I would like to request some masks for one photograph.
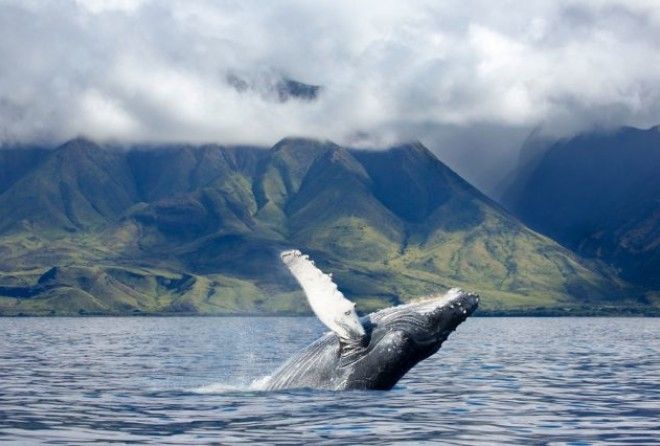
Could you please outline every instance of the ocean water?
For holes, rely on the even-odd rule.
[[[436,444],[660,444],[660,319],[622,318],[471,318],[458,328],[437,354],[415,367],[392,392],[362,391],[335,392],[302,390],[260,392],[258,381],[324,331],[314,318],[93,318],[0,318],[0,444],[88,444],[92,443],[171,444]]]

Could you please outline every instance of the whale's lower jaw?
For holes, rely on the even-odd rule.
[[[296,354],[271,376],[265,384],[265,390],[304,388],[335,390],[390,390],[414,365],[435,353],[446,339],[478,306],[478,296],[462,292],[451,299],[443,298],[437,300],[437,306],[431,301],[389,308],[361,318],[366,330],[366,338],[361,346],[343,344],[334,333],[327,333]]]

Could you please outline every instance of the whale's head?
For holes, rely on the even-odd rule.
[[[352,388],[361,388],[363,382],[364,388],[381,389],[390,389],[408,371],[420,361],[427,358],[439,350],[442,344],[452,332],[477,309],[479,301],[478,295],[454,288],[444,295],[386,309],[362,318],[367,333],[366,344],[360,352],[349,352],[351,365],[353,369],[349,378],[353,383]]]

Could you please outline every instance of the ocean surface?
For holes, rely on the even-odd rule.
[[[107,318],[93,317],[85,318],[0,318],[0,444],[184,444],[437,444],[646,444],[660,444],[660,318],[471,318],[458,328],[436,355],[416,366],[392,391],[358,391],[336,392],[305,390],[269,392],[259,390],[259,382],[292,354],[324,332],[322,325],[314,318]]]

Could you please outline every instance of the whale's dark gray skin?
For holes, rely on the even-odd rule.
[[[435,299],[388,308],[361,318],[366,334],[360,341],[341,340],[334,332],[329,332],[296,354],[269,378],[265,384],[267,390],[306,388],[338,390],[358,389],[363,390],[389,390],[415,365],[438,351],[451,332],[476,310],[479,299],[478,295],[458,290],[452,290],[447,295]]]

